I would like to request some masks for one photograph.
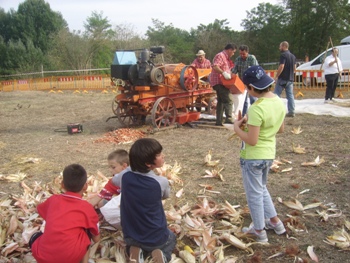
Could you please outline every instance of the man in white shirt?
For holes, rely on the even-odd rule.
[[[338,82],[339,76],[343,70],[341,60],[337,57],[338,53],[338,49],[337,48],[333,48],[332,54],[326,57],[326,58],[324,62],[324,70],[327,86],[325,94],[325,103],[330,103],[334,102],[332,100],[335,94],[335,92]]]

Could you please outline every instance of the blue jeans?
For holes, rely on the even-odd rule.
[[[293,90],[293,82],[291,81],[287,81],[280,79],[278,79],[275,86],[274,93],[280,97],[283,90],[284,88],[286,93],[287,103],[288,113],[293,114],[294,114],[295,110],[295,106]]]
[[[151,252],[156,249],[161,249],[168,262],[171,260],[171,255],[175,247],[176,243],[176,237],[174,233],[168,229],[169,235],[168,240],[163,244],[158,246],[152,247],[144,245],[136,241],[131,238],[124,238],[125,243],[127,244],[127,250],[129,255],[129,252],[130,246],[134,246],[139,247],[146,252]]]
[[[240,164],[242,172],[243,182],[244,187],[246,195],[248,206],[250,210],[251,217],[254,224],[255,229],[260,230],[264,229],[265,225],[265,218],[271,218],[277,216],[277,214],[272,200],[266,185],[267,185],[267,176],[271,165],[273,160],[252,160],[240,159]]]

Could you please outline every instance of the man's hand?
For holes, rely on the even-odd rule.
[[[231,74],[227,73],[228,72],[223,72],[222,74],[226,80],[230,80],[231,78]]]

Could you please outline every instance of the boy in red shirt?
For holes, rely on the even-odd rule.
[[[36,207],[39,214],[46,222],[44,233],[40,232],[34,233],[29,242],[34,257],[38,263],[63,263],[75,263],[79,262],[83,263],[87,263],[89,255],[90,239],[97,243],[100,239],[98,220],[98,216],[92,205],[82,199],[83,194],[87,188],[87,172],[80,164],[71,164],[64,169],[63,174],[62,187],[66,192],[59,195],[54,195]]]

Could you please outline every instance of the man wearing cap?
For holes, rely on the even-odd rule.
[[[287,117],[295,117],[295,106],[293,90],[294,74],[296,67],[296,59],[294,55],[289,51],[289,44],[286,40],[280,43],[279,49],[281,53],[279,65],[275,79],[276,81],[274,92],[276,95],[281,96],[282,90],[285,89],[287,101],[287,106],[288,110]]]
[[[199,69],[209,69],[211,68],[211,64],[210,60],[206,59],[205,56],[205,52],[203,50],[199,50],[197,54],[196,55],[196,59],[192,62],[191,66],[192,66]]]
[[[223,85],[220,79],[221,74],[226,80],[231,79],[231,71],[234,65],[231,59],[237,48],[236,44],[227,44],[223,50],[214,57],[212,65],[212,71],[210,75],[210,84],[216,92],[217,94],[216,125],[217,126],[223,126],[223,112],[226,116],[225,123],[233,124],[232,112],[233,110],[233,96],[228,88]]]
[[[286,230],[281,220],[278,218],[277,213],[267,187],[267,179],[268,173],[276,154],[276,134],[284,131],[285,106],[281,99],[275,94],[270,91],[274,80],[266,74],[264,70],[259,66],[250,66],[243,74],[243,81],[247,88],[247,92],[251,95],[258,98],[256,102],[250,106],[247,114],[240,120],[234,121],[234,130],[239,138],[243,141],[240,154],[240,163],[244,187],[252,221],[249,227],[243,227],[242,232],[253,235],[258,242],[268,242],[268,238],[265,229],[272,230],[279,235],[284,234]]]

